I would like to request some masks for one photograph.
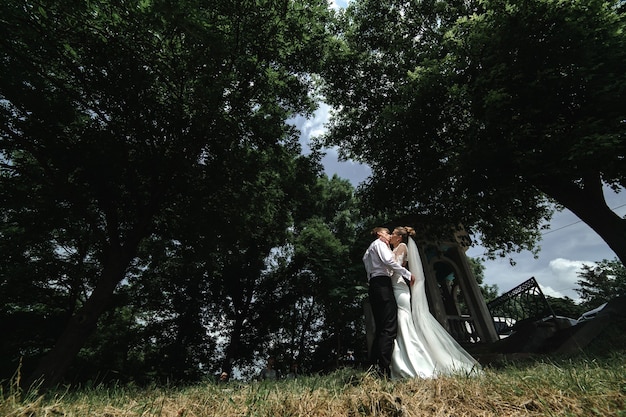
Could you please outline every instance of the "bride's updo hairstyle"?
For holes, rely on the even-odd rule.
[[[402,227],[397,227],[394,229],[394,233],[402,237],[402,242],[407,244],[408,240],[408,236],[413,237],[416,235],[415,231],[412,227],[406,226]]]

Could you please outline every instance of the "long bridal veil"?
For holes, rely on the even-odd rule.
[[[429,311],[425,288],[425,277],[417,246],[413,239],[409,236],[408,247],[408,259],[409,269],[416,279],[411,291],[411,305],[413,322],[418,334],[423,335],[425,347],[435,365],[435,374],[444,374],[461,373],[468,374],[480,371],[480,365],[444,328]]]

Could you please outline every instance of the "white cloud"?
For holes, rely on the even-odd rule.
[[[333,9],[346,8],[350,0],[329,0],[328,2],[330,7]]]
[[[300,136],[300,141],[304,143],[307,147],[311,140],[311,138],[317,137],[323,134],[326,130],[326,124],[328,122],[330,107],[324,103],[320,103],[319,108],[313,113],[313,117],[309,119],[302,117],[300,119],[301,123],[300,128],[301,135]]]
[[[556,298],[563,298],[565,295],[562,293],[553,289],[552,287],[539,284],[539,286],[544,295]],[[575,298],[569,297],[576,301],[578,300]]]
[[[557,258],[549,261],[549,266],[555,278],[555,281],[564,285],[564,286],[573,285],[579,280],[578,275],[584,265],[595,265],[595,262],[570,260],[562,258]]]
[[[547,294],[550,295],[560,297],[567,296],[577,301],[581,301],[578,294],[575,290],[578,286],[577,282],[581,278],[577,275],[581,272],[584,265],[595,265],[595,262],[587,261],[572,260],[561,258],[557,258],[550,261],[548,265],[551,275],[547,276],[550,286],[545,287],[548,289],[554,291],[557,295]]]
[[[290,123],[294,125],[300,132],[300,142],[303,148],[303,152],[307,155],[310,151],[310,144],[313,138],[318,137],[324,133],[326,129],[326,124],[329,120],[330,107],[324,103],[320,103],[318,109],[314,112],[312,117],[307,119],[306,117],[299,115],[288,121]]]

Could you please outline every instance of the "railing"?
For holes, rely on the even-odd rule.
[[[549,316],[556,317],[534,277],[531,278],[487,304],[487,307],[492,317],[504,318],[519,325],[520,322],[525,322],[542,319]],[[507,331],[504,328],[502,332]]]

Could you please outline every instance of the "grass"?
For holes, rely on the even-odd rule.
[[[353,369],[343,369],[329,375],[304,377],[290,381],[240,383],[236,382],[220,385],[209,383],[185,387],[158,387],[144,388],[116,386],[54,392],[41,396],[20,392],[17,388],[0,395],[0,415],[7,417],[65,416],[122,417],[167,417],[322,416],[541,416],[626,416],[626,367],[622,351],[596,359],[581,357],[574,359],[550,359],[545,357],[501,364],[497,367],[487,367],[481,375],[473,377],[458,376],[424,380],[383,381],[366,372]]]

